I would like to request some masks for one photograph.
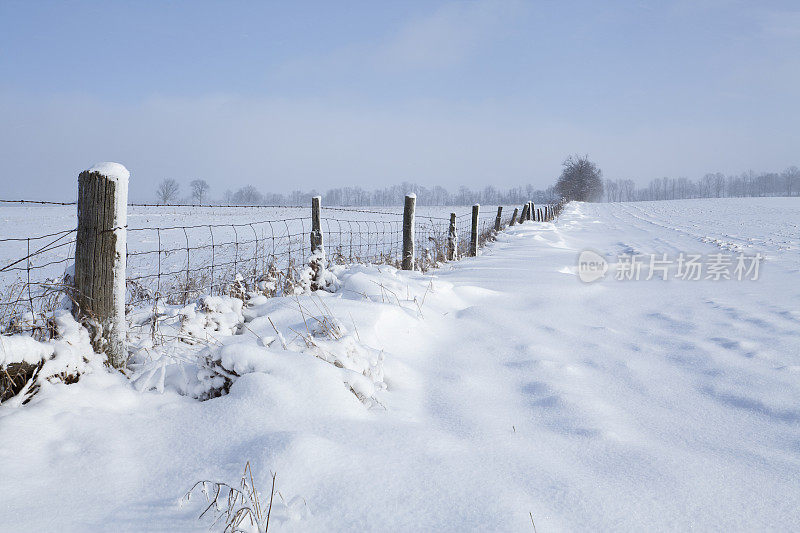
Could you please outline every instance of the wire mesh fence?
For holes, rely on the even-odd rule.
[[[243,297],[253,291],[269,296],[292,294],[311,254],[311,220],[305,206],[279,206],[282,211],[272,218],[260,215],[270,209],[248,211],[249,215],[232,216],[231,208],[215,207],[207,213],[197,209],[202,206],[159,206],[132,204],[152,210],[130,218],[127,232],[126,309],[129,313],[146,308],[157,309],[161,306],[184,306],[204,295],[227,295]],[[0,236],[0,334],[27,333],[46,335],[51,329],[50,319],[57,308],[70,306],[70,291],[76,241],[76,229],[66,229],[33,236]],[[403,253],[403,211],[333,207],[322,207],[320,220],[326,259],[333,264],[372,263],[400,267]],[[421,208],[415,223],[415,270],[426,271],[447,261],[450,239],[450,218],[442,216],[447,209]],[[456,210],[455,259],[470,255],[472,224],[470,207]],[[478,219],[478,246],[484,245],[495,234],[496,210],[482,209]],[[190,220],[190,224],[177,224],[167,213],[178,208],[188,208],[181,221]],[[513,208],[504,208],[500,227],[509,225]]]
[[[71,229],[38,235],[25,237],[8,237],[0,238],[0,247],[3,251],[3,261],[0,265],[0,333],[45,332],[53,328],[46,319],[59,306],[70,283],[70,275],[69,266],[72,264],[76,239],[76,229]]]

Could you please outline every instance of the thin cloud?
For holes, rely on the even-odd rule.
[[[431,14],[411,21],[403,26],[376,52],[375,59],[378,65],[388,68],[433,69],[452,67],[466,62],[471,54],[490,41],[496,34],[508,31],[515,16],[524,8],[518,2],[495,2],[482,1],[465,3],[450,3],[442,6]]]

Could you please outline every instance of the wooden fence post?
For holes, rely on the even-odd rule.
[[[109,363],[116,368],[123,367],[127,359],[126,335],[127,325],[125,316],[127,196],[129,173],[125,167],[117,163],[101,163],[80,173],[77,208],[78,225],[76,238],[73,307],[73,313],[76,317],[89,319],[86,324],[95,329],[93,348],[99,353],[105,352]]]
[[[323,234],[321,228],[321,196],[314,196],[312,199],[312,228],[310,236],[311,244],[311,250],[312,254],[318,250],[323,248]]]
[[[523,205],[522,211],[520,215],[520,219],[519,222],[522,223],[526,221],[527,211],[529,206],[527,203]]]
[[[455,213],[450,213],[450,223],[448,233],[448,247],[447,258],[449,261],[453,261],[456,259],[457,247],[457,235],[456,220],[457,218]]]
[[[415,259],[414,243],[415,229],[415,209],[416,195],[412,193],[405,197],[403,224],[403,242],[402,265],[402,270],[413,270]]]
[[[536,209],[535,205],[533,201],[531,201],[530,204],[529,214],[529,218],[530,220],[534,220],[535,216],[535,209]]]
[[[495,226],[494,228],[496,232],[499,232],[501,228],[501,219],[503,207],[502,206],[498,206],[497,214],[496,217],[495,222]]]
[[[510,224],[510,226],[514,226],[516,223],[519,209],[515,207]]]
[[[475,204],[472,208],[472,224],[471,229],[470,252],[470,256],[477,256],[478,244],[478,223],[480,204]]]

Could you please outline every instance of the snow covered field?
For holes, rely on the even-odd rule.
[[[0,461],[3,465],[0,525],[6,530],[113,531],[206,531],[210,521],[196,519],[205,507],[201,494],[179,507],[180,497],[201,478],[236,484],[248,460],[261,493],[269,493],[270,471],[278,473],[271,526],[275,531],[418,531],[422,530],[523,531],[555,531],[641,531],[645,530],[790,531],[800,527],[800,200],[767,198],[616,204],[570,204],[557,223],[529,223],[505,231],[477,258],[464,259],[426,275],[359,265],[337,271],[341,287],[334,293],[252,300],[243,310],[219,304],[205,331],[213,339],[195,350],[239,375],[226,395],[203,402],[179,394],[200,383],[194,363],[156,353],[137,370],[137,381],[100,371],[84,375],[76,385],[46,384],[27,406],[0,405]],[[593,249],[613,264],[623,254],[762,254],[758,280],[616,280],[610,271],[604,280],[583,284],[577,277],[578,254]]]

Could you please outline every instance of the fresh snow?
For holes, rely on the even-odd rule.
[[[423,530],[532,531],[531,516],[538,531],[751,530],[791,531],[800,528],[800,300],[799,200],[760,199],[749,202],[708,200],[630,204],[570,204],[557,223],[526,223],[505,231],[476,258],[462,260],[425,275],[376,265],[335,269],[336,291],[248,301],[214,296],[180,312],[180,323],[208,340],[191,347],[142,348],[135,379],[92,369],[74,385],[48,384],[26,406],[0,404],[1,523],[10,530],[206,531],[211,520],[196,520],[204,508],[202,494],[180,505],[178,500],[199,479],[237,483],[248,460],[262,496],[269,493],[270,471],[278,473],[271,526],[276,531],[418,531]],[[576,258],[588,248],[611,260],[625,253],[761,253],[766,257],[759,281],[600,281],[586,285],[577,279]],[[204,375],[191,352],[239,374],[227,395],[200,402]],[[327,320],[323,332],[314,317]]]
[[[116,182],[123,182],[127,183],[130,177],[130,173],[124,165],[114,162],[102,162],[96,164],[89,169],[89,172],[97,172]]]

